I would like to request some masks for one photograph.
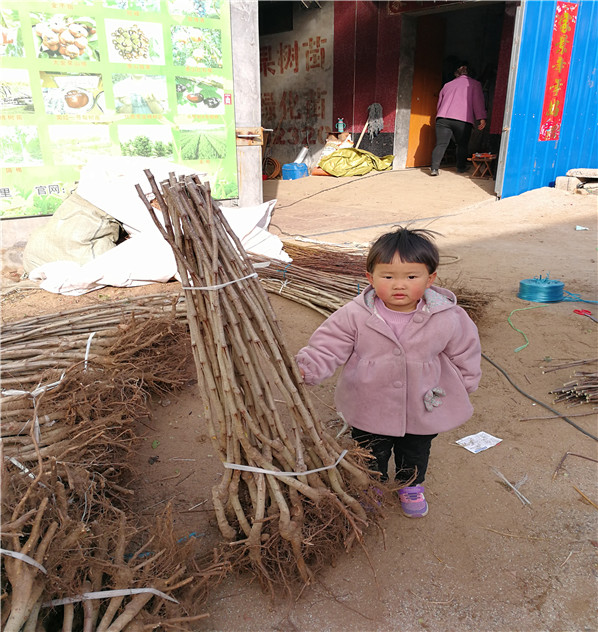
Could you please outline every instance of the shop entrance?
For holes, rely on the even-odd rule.
[[[467,62],[472,77],[482,82],[488,113],[486,129],[482,131],[474,129],[470,143],[471,153],[478,152],[498,153],[504,112],[516,3],[484,2],[471,7],[433,11],[423,15],[404,15],[401,36],[401,65],[399,75],[397,128],[395,138],[398,145],[403,145],[403,151],[397,150],[395,154],[404,158],[404,167],[425,167],[430,165],[435,139],[434,126],[438,94],[443,84],[453,79],[453,72],[460,63]],[[447,167],[455,164],[454,144],[450,143],[441,166]]]

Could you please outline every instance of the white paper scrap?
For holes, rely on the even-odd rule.
[[[456,441],[456,443],[467,449],[469,451],[473,453],[478,453],[496,445],[500,443],[502,439],[493,436],[483,431],[476,434],[470,435]]]

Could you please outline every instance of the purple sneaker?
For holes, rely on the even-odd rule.
[[[402,510],[405,516],[412,518],[420,518],[426,516],[428,512],[428,505],[424,495],[424,487],[420,485],[416,486],[401,488],[398,492]]]

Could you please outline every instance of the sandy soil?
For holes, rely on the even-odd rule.
[[[520,280],[546,274],[565,283],[565,291],[592,302],[598,299],[596,198],[544,188],[498,202],[493,199],[491,182],[473,180],[450,171],[430,179],[423,171],[413,170],[355,178],[319,178],[265,183],[265,199],[278,198],[270,231],[282,236],[297,235],[334,243],[366,243],[399,222],[431,228],[442,234],[437,240],[447,262],[438,272],[445,285],[455,284],[489,294],[491,303],[479,326],[484,355],[481,387],[472,396],[476,414],[463,426],[434,440],[426,488],[431,512],[422,520],[407,520],[396,507],[388,507],[382,531],[371,529],[364,546],[343,554],[294,600],[281,595],[274,601],[246,578],[230,577],[213,591],[204,607],[210,617],[196,625],[196,630],[361,631],[592,631],[598,629],[597,602],[598,493],[596,464],[598,431],[595,410],[588,404],[574,408],[553,406],[570,418],[578,427],[555,417],[525,394],[552,406],[552,391],[571,379],[572,369],[543,372],[556,364],[598,357],[598,324],[572,311],[583,306],[598,314],[598,306],[582,302],[532,303],[516,298]],[[150,519],[169,499],[174,503],[177,533],[197,535],[197,551],[206,552],[219,537],[211,512],[210,488],[220,477],[222,468],[213,454],[195,387],[191,386],[179,394],[155,403],[152,420],[139,428],[144,438],[136,459],[139,469],[137,505],[141,519]],[[56,296],[21,285],[7,289],[20,275],[18,251],[4,252],[2,322],[133,294],[177,291],[178,283],[132,289],[107,288],[78,298]],[[322,320],[320,314],[271,294],[290,352],[296,352]],[[475,455],[454,443],[459,438],[483,430],[502,439],[499,445]],[[336,419],[331,407],[335,378],[311,390],[323,420]],[[495,473],[496,469],[520,489],[531,504],[525,505]],[[567,452],[563,468],[556,469]]]

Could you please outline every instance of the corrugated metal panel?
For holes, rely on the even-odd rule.
[[[580,0],[567,86],[560,138],[554,141],[538,141],[556,5],[556,1],[529,0],[524,3],[524,14],[515,87],[510,121],[505,124],[510,128],[501,191],[496,192],[503,198],[541,187],[553,185],[557,176],[566,174],[567,170],[578,167],[598,168],[598,3],[591,0]]]
[[[495,183],[495,192],[499,198],[502,196],[503,185],[505,174],[505,166],[507,151],[510,139],[510,124],[512,116],[513,106],[513,99],[517,77],[517,70],[522,32],[524,10],[520,5],[516,9],[511,56],[509,64],[509,71],[505,105],[502,127],[502,131]]]

